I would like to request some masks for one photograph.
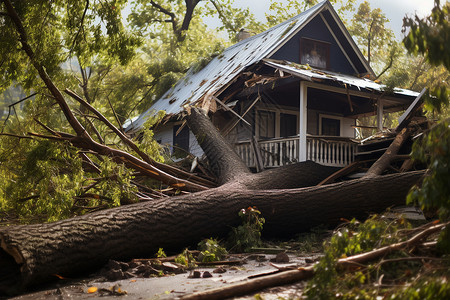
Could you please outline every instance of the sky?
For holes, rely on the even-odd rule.
[[[412,16],[416,13],[418,16],[423,17],[429,15],[434,5],[434,0],[368,0],[372,9],[379,7],[390,21],[388,25],[394,32],[397,38],[401,38],[402,36],[401,31],[403,22],[403,18],[405,15]],[[270,2],[270,0],[235,0],[234,2],[236,6],[245,7],[249,7],[252,13],[254,13],[256,17],[262,21],[264,20],[265,12],[267,12]],[[362,0],[357,0],[356,8],[364,1]],[[284,3],[287,0],[277,0]]]

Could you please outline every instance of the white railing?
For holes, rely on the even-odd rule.
[[[311,160],[323,165],[334,166],[345,166],[353,162],[356,149],[356,143],[351,141],[347,138],[316,136],[307,136],[307,160]],[[281,166],[293,163],[299,161],[299,140],[297,136],[290,138],[283,138],[260,141],[258,143],[264,163],[264,167],[268,168]],[[249,141],[238,142],[235,146],[236,151],[239,155],[249,167],[256,167],[256,161],[254,152]]]
[[[311,160],[323,165],[332,166],[337,166],[341,167],[346,166],[354,161],[354,157],[356,150],[357,143],[353,142],[346,138],[332,137],[325,137],[315,136],[313,137],[307,137],[307,160]]]

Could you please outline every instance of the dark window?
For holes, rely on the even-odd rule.
[[[275,112],[265,111],[258,111],[259,123],[259,137],[262,138],[274,138],[275,136]]]
[[[297,115],[280,113],[280,136],[282,137],[286,137],[293,136],[297,134],[297,123],[298,125],[297,119]]]
[[[313,67],[324,69],[329,69],[330,48],[330,44],[323,42],[305,38],[301,38],[300,43],[300,60],[301,64],[307,64]]]
[[[321,126],[322,130],[321,134],[323,135],[332,136],[340,136],[340,120],[338,119],[326,118],[322,118],[321,121],[322,122]]]
[[[186,155],[189,151],[189,130],[188,126],[184,126],[184,127],[177,135],[177,132],[180,128],[181,125],[175,125],[173,128],[173,144],[174,146],[172,155],[176,157],[185,157]]]

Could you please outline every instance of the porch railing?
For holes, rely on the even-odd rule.
[[[347,138],[337,137],[313,136],[307,136],[307,160],[311,160],[323,165],[332,166],[345,166],[353,162],[357,144],[351,141]],[[268,168],[273,167],[277,167],[293,163],[299,161],[299,137],[291,137],[289,138],[282,138],[263,141],[258,142],[262,155],[264,166]],[[256,167],[255,154],[251,146],[250,141],[243,141],[236,143],[235,148],[238,154],[246,163],[250,167]]]

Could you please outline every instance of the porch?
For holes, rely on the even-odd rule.
[[[357,143],[350,138],[330,136],[316,136],[308,135],[306,138],[306,159],[328,166],[335,166],[342,167],[347,165],[354,161]],[[257,145],[260,151],[264,168],[277,167],[301,161],[299,160],[299,142],[300,140],[298,136],[272,139],[259,141]],[[251,142],[247,140],[235,143],[235,149],[237,153],[244,161],[248,167],[255,168],[257,163],[256,155]]]

